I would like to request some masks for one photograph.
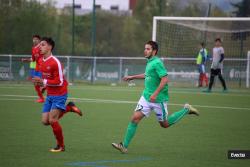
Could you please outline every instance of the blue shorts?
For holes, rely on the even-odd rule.
[[[200,64],[199,66],[198,64],[198,69],[199,73],[205,73],[205,65],[204,64]]]
[[[30,76],[33,78],[35,75],[35,69],[30,69]]]
[[[42,78],[42,72],[38,71],[35,70],[34,75],[33,77],[37,77]]]
[[[65,108],[65,104],[67,100],[68,95],[66,93],[65,95],[59,96],[48,96],[47,95],[46,100],[43,106],[43,110],[42,112],[44,113],[49,112],[54,109],[58,109],[62,111],[65,111],[66,107]]]

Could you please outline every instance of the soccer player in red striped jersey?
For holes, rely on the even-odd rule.
[[[33,39],[32,37],[33,42],[32,53],[32,57],[30,58],[23,58],[22,61],[25,62],[36,62],[35,71],[32,72],[32,76],[31,76],[32,78],[36,77],[40,77],[41,79],[42,75],[40,67],[41,69],[42,55],[41,56],[40,51],[39,44],[41,39],[39,35],[33,35]],[[39,85],[35,85],[35,89],[39,98],[36,100],[38,103],[42,103],[44,102],[44,98],[42,93],[42,89],[44,90],[44,88],[41,88]]]
[[[45,37],[41,39],[40,48],[40,52],[43,56],[42,63],[41,62],[42,79],[38,77],[34,78],[33,81],[36,85],[41,85],[46,86],[47,91],[47,95],[46,100],[43,107],[42,120],[43,125],[51,125],[54,134],[57,141],[57,146],[49,150],[52,152],[60,152],[65,151],[64,138],[61,125],[59,124],[59,120],[63,115],[69,111],[74,112],[81,116],[82,116],[82,112],[77,108],[73,102],[69,102],[67,106],[64,106],[67,100],[68,94],[67,86],[68,88],[68,83],[63,74],[63,67],[60,61],[56,57],[52,55],[52,51],[55,45],[55,43],[51,38]]]

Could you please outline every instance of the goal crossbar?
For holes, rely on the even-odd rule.
[[[250,18],[244,17],[233,17],[235,18],[229,17],[172,17],[158,16],[154,16],[153,18],[153,22],[152,39],[154,41],[156,41],[156,34],[157,24],[157,20],[161,20],[178,21],[184,20],[187,21],[250,21]]]

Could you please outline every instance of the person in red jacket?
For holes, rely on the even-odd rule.
[[[41,67],[42,57],[44,57],[40,54],[40,50],[39,46],[41,38],[39,35],[33,35],[32,39],[33,43],[32,50],[32,57],[30,58],[22,58],[22,62],[35,62],[36,64],[34,71],[32,73],[31,78],[38,77],[42,78]],[[45,89],[45,87],[41,87],[40,85],[34,85],[36,91],[39,98],[35,101],[42,104],[44,101],[43,92]]]
[[[36,85],[46,86],[47,94],[46,100],[43,107],[42,120],[43,125],[51,125],[54,134],[57,141],[57,146],[49,150],[52,152],[60,152],[65,151],[64,140],[63,131],[62,133],[62,128],[59,123],[59,119],[66,113],[70,111],[74,112],[81,116],[83,115],[80,109],[76,107],[74,103],[70,102],[65,106],[67,100],[68,94],[68,83],[63,74],[63,67],[60,61],[56,57],[52,55],[52,51],[55,45],[55,43],[52,38],[45,37],[41,39],[40,48],[40,52],[43,57],[41,65],[42,79],[38,77],[34,78],[33,81]]]

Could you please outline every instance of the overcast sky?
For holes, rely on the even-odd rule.
[[[114,5],[118,5],[120,10],[124,10],[128,9],[128,0],[96,0],[96,4],[101,4],[103,9],[110,9],[110,4]],[[82,6],[82,8],[87,9],[92,9],[93,1],[94,0],[75,0],[75,4],[81,4]],[[65,4],[72,4],[73,0],[53,0],[57,2],[56,7],[60,8],[64,7]],[[37,0],[41,2],[45,2],[48,0]]]

